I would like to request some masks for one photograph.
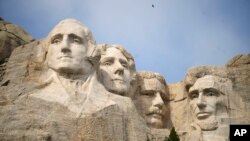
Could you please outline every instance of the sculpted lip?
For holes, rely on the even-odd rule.
[[[161,111],[153,111],[155,112],[148,113],[147,116],[151,116],[150,115],[155,118],[160,119],[162,119],[163,114],[162,116]]]
[[[73,58],[70,56],[62,56],[58,57],[58,59],[65,58]]]
[[[195,115],[199,118],[205,118],[209,116],[211,114],[208,112],[199,112]]]
[[[155,113],[151,115],[153,116],[153,117],[158,119],[162,119],[162,115],[160,114]]]
[[[124,80],[116,78],[111,80],[114,81],[119,81],[124,82]]]

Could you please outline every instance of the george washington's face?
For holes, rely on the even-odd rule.
[[[68,73],[85,74],[89,72],[91,68],[91,64],[87,61],[87,56],[88,46],[87,41],[85,37],[86,34],[83,26],[78,23],[71,21],[67,22],[64,22],[60,24],[55,27],[50,34],[49,38],[50,38],[49,44],[48,55],[48,65],[49,67],[57,72]]]

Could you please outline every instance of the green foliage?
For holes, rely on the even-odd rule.
[[[171,130],[169,137],[165,137],[164,141],[180,141],[180,139],[176,132],[174,126]]]
[[[147,140],[145,141],[151,141],[147,135]]]

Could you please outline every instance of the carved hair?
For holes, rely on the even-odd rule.
[[[106,53],[107,49],[110,48],[115,48],[121,51],[121,52],[125,57],[128,61],[129,69],[131,73],[132,71],[131,75],[132,74],[136,72],[136,69],[134,59],[132,55],[128,52],[126,50],[122,45],[114,44],[110,45],[106,44],[101,44],[96,47],[98,48],[95,55],[93,56],[100,56]]]
[[[142,72],[137,72],[136,76],[137,74],[137,78],[139,82],[139,83],[143,81],[145,79],[150,79],[155,78],[159,80],[163,85],[167,85],[165,80],[163,76],[161,74],[148,71],[140,71]]]
[[[81,26],[81,28],[82,26],[85,33],[85,38],[87,39],[88,45],[89,43],[96,44],[96,42],[92,34],[92,33],[89,28],[77,20],[75,19],[66,19],[61,21],[54,27],[56,27],[67,22],[75,23]],[[51,38],[51,33],[52,35],[53,30],[48,34],[47,38]]]
[[[85,36],[83,37],[87,39],[88,47],[89,47],[88,52],[87,61],[88,59],[93,66],[96,62],[96,56],[94,59],[92,55],[95,49],[96,43],[94,37],[93,37],[91,32],[88,27],[87,27],[78,21],[74,19],[65,19],[58,23],[54,28],[66,22],[73,22],[82,26],[82,27],[85,32]],[[50,39],[52,35],[53,30],[52,30],[45,39],[42,40],[40,46],[41,46],[37,54],[36,58],[33,58],[37,61],[34,61],[40,64],[40,65],[42,64],[46,66],[46,61],[48,50],[49,45],[50,43]],[[92,48],[94,49],[89,49]],[[97,59],[98,61],[98,58]]]
[[[138,93],[139,95],[139,91],[141,88],[141,86],[145,78],[146,79],[151,79],[155,78],[160,81],[160,84],[161,82],[164,86],[168,86],[167,85],[167,84],[164,78],[161,74],[149,71],[141,71],[136,73],[137,83],[138,87],[137,88],[136,93],[133,97],[132,95],[133,99]],[[166,87],[166,95],[162,95],[164,96],[162,97],[164,101],[164,102],[169,100],[169,92],[168,87]]]

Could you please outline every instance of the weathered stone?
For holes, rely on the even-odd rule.
[[[133,82],[135,79],[135,74],[136,70],[134,60],[132,56],[127,52],[125,48],[124,48],[120,45],[112,45],[102,44],[97,46],[98,50],[97,52],[101,54],[100,62],[98,67],[97,69],[98,79],[104,86],[107,90],[113,93],[115,93],[119,95],[129,96],[130,91],[132,87]]]
[[[189,87],[194,84],[194,83],[197,79],[206,75],[213,75],[221,77],[230,79],[232,82],[232,93],[229,97],[230,103],[230,108],[229,106],[231,118],[237,118],[236,122],[237,121],[240,123],[249,123],[250,117],[249,112],[239,112],[242,111],[248,111],[249,109],[249,97],[250,89],[249,87],[250,81],[249,77],[250,73],[250,65],[246,62],[248,61],[239,61],[240,63],[234,63],[235,65],[220,66],[216,67],[210,66],[198,67],[190,69],[187,74],[185,79],[185,83],[186,87]],[[239,55],[237,56],[242,56],[243,60],[249,60],[250,57],[248,53],[248,55]],[[237,61],[228,61],[231,62],[239,62]],[[242,59],[235,59],[237,60],[241,60]],[[229,64],[233,64],[231,63],[226,63]],[[236,64],[240,64],[241,65],[236,65]],[[239,57],[235,57],[233,58],[237,58]],[[235,123],[235,120],[231,120],[234,121]]]
[[[151,128],[165,128],[170,127],[171,123],[170,121],[169,100],[168,102],[169,95],[168,91],[166,88],[166,84],[165,80],[162,75],[148,71],[137,72],[137,89],[132,97],[136,106],[138,111],[141,115],[146,121],[148,126]]]
[[[168,129],[160,129],[152,128],[151,130],[152,136],[151,140],[154,141],[164,141],[165,138],[169,136],[170,132],[170,130]]]
[[[206,140],[212,139],[215,140],[228,140],[228,128],[229,124],[249,124],[250,120],[249,109],[250,109],[249,102],[249,96],[250,90],[249,86],[250,82],[249,75],[250,75],[249,55],[238,55],[228,62],[226,66],[206,66],[196,67],[189,69],[184,80],[176,84],[169,85],[170,91],[170,95],[174,97],[170,104],[171,108],[176,110],[171,110],[171,115],[173,124],[177,129],[180,134],[185,133],[181,140],[194,140],[197,136],[204,137],[201,139]],[[222,79],[215,83],[222,86],[216,88],[222,91],[226,91],[226,100],[227,112],[226,112],[228,116],[220,117],[218,122],[219,124],[218,128],[213,131],[215,132],[209,132],[205,130],[201,129],[198,130],[199,127],[192,125],[189,129],[187,128],[194,119],[191,114],[190,109],[188,97],[188,92],[196,83],[199,79],[211,75]],[[210,85],[210,82],[206,82],[202,85],[206,86]],[[219,115],[223,113],[220,109]],[[179,117],[187,117],[185,118],[177,118]],[[188,134],[191,135],[187,139]],[[226,79],[228,81],[222,81]],[[202,130],[199,132],[197,131]]]
[[[244,65],[250,64],[250,54],[244,55],[240,54],[242,55],[238,55],[234,57],[230,60],[228,62],[226,65],[228,67],[238,67]]]
[[[35,40],[35,39],[24,30],[20,27],[18,26],[5,21],[1,18],[0,23],[0,82],[3,78],[3,76],[5,72],[5,66],[7,61],[10,56],[12,51],[18,46],[26,44]]]
[[[90,32],[86,27],[76,20],[64,20],[55,27],[45,40],[35,42],[16,48],[13,53],[7,65],[6,73],[1,87],[0,132],[0,138],[4,140],[70,140],[74,141],[81,140],[90,140],[97,141],[101,140],[108,141],[127,140],[131,141],[146,140],[148,135],[151,138],[150,132],[144,121],[138,114],[131,99],[108,92],[97,79],[96,69],[98,61],[92,62],[91,54],[94,52],[95,43]],[[67,44],[72,47],[63,46]]]
[[[1,63],[4,59],[9,57],[13,49],[19,46],[30,42],[35,40],[33,37],[28,34],[28,33],[18,26],[10,23],[3,20],[0,20],[0,61]]]
[[[174,84],[169,84],[168,87],[169,88],[170,100],[169,104],[171,113],[170,115],[172,123],[176,130],[182,135],[181,131],[185,133],[183,126],[184,128],[187,123],[188,125],[188,122],[183,118],[186,117],[188,113],[187,108],[188,106],[186,100],[187,100],[187,96],[185,92],[185,87],[183,82],[179,82]]]

